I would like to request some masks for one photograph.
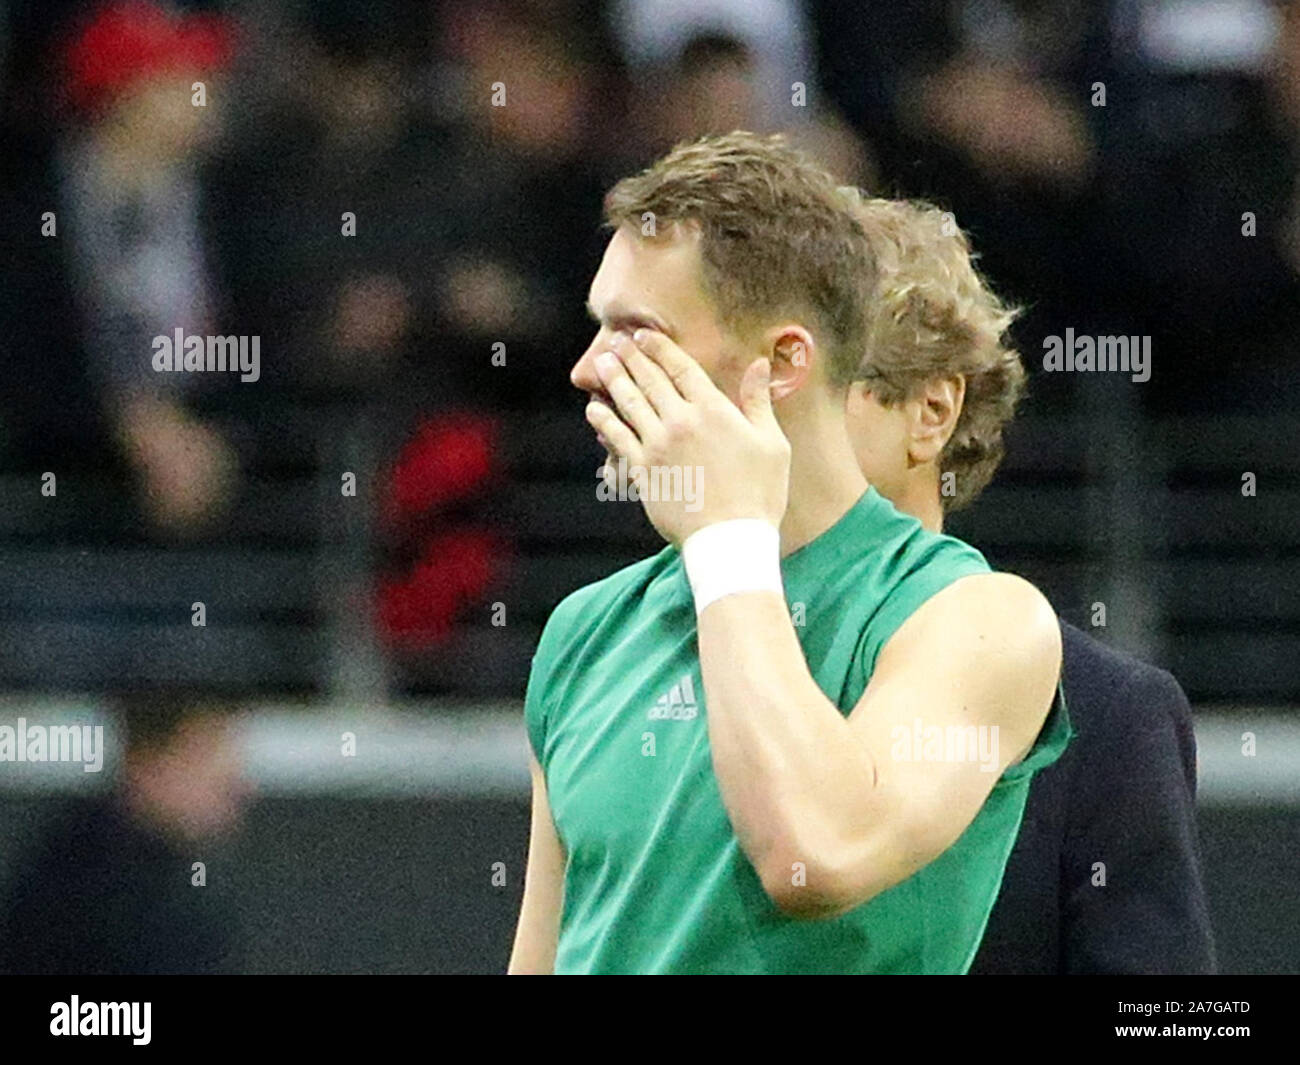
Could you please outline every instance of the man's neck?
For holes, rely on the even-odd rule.
[[[907,481],[902,498],[892,500],[897,509],[918,519],[928,532],[942,533],[944,511],[938,493],[937,478],[918,476]]]
[[[798,427],[786,426],[785,430],[791,444],[791,463],[788,504],[780,529],[782,558],[793,553],[826,532],[855,505],[869,486],[859,468],[843,422],[838,419],[828,418],[820,421],[810,421]]]

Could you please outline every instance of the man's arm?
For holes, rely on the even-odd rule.
[[[523,898],[508,970],[508,974],[549,974],[553,972],[562,910],[565,856],[552,819],[543,772],[534,755],[530,754],[530,769],[532,780],[532,804],[530,838]]]
[[[882,650],[869,685],[847,720],[811,678],[783,599],[772,592],[741,593],[718,599],[699,618],[699,643],[714,766],[724,801],[742,846],[774,901],[791,915],[818,918],[844,913],[902,881],[946,850],[972,822],[1004,769],[1027,755],[1049,712],[1060,674],[1060,629],[1048,602],[1027,582],[1004,573],[964,577],[928,599],[899,629]],[[918,716],[925,728],[990,727],[997,738],[997,758],[985,769],[978,760],[926,761],[891,758],[899,730],[910,736]],[[805,884],[793,887],[795,869],[802,869]]]

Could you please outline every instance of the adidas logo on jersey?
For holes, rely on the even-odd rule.
[[[698,710],[691,675],[684,675],[680,681],[672,686],[668,693],[660,697],[650,710],[648,716],[650,720],[691,720],[697,716]]]

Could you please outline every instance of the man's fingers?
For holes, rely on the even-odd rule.
[[[683,406],[685,401],[665,371],[621,333],[612,340],[615,349],[638,386],[661,417]]]
[[[586,407],[585,415],[587,420],[604,438],[610,451],[627,459],[630,464],[637,465],[641,464],[642,456],[641,445],[634,432],[609,407],[597,400],[591,400]]]
[[[660,427],[660,420],[654,408],[616,355],[611,352],[604,352],[596,356],[595,363],[597,372],[609,395],[613,399],[622,418],[642,442],[654,436]]]
[[[694,359],[663,334],[655,330],[642,328],[635,331],[632,338],[637,347],[662,368],[680,394],[688,400],[699,400],[717,390],[710,378]]]
[[[775,415],[772,408],[770,392],[770,378],[771,364],[767,358],[763,357],[756,360],[747,369],[740,386],[740,407],[749,421],[756,426],[764,426],[775,422]]]

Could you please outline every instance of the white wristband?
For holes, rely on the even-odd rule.
[[[681,549],[686,574],[693,592],[697,618],[709,604],[727,595],[755,591],[773,591],[784,595],[780,564],[780,538],[778,528],[763,519],[733,519],[706,526],[687,537]]]

